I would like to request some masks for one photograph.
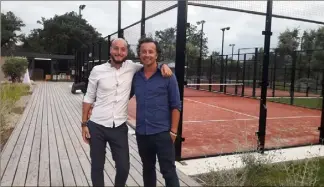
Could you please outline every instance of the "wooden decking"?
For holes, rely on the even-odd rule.
[[[33,94],[20,120],[3,150],[1,154],[1,186],[92,186],[90,171],[90,162],[89,149],[88,145],[83,142],[81,135],[81,126],[80,128],[82,94],[71,94],[70,89],[71,83],[38,82]],[[127,186],[143,186],[142,173],[142,166],[134,137],[130,133],[129,137],[131,169],[127,182]],[[115,174],[114,163],[107,145],[106,161],[105,164],[105,186],[113,186]],[[181,186],[199,186],[199,184],[178,170]],[[157,166],[157,182],[158,186],[164,186],[164,179],[160,173],[158,163]]]

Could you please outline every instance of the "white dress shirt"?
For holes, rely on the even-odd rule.
[[[82,102],[94,104],[90,120],[100,125],[107,127],[113,127],[113,121],[115,124],[115,128],[127,121],[128,115],[128,109],[129,97],[131,89],[132,81],[134,74],[143,67],[142,64],[137,64],[130,60],[126,60],[119,69],[113,68],[109,62],[99,65],[95,66],[90,73],[87,91]]]

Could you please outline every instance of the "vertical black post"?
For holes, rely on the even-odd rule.
[[[88,70],[88,78],[90,76],[90,72],[95,63],[95,54],[96,56],[95,51],[95,42],[92,47],[92,65]],[[88,66],[89,68],[89,65]]]
[[[197,62],[198,63],[197,66],[197,78],[196,85],[197,83],[196,89],[199,90],[200,88],[200,84],[199,86],[200,82],[201,68],[201,58],[200,56]]]
[[[121,31],[121,0],[118,0],[118,38],[122,38]]]
[[[245,84],[245,77],[246,63],[246,54],[244,54],[243,68],[243,72],[242,79],[243,83],[241,93],[242,98],[244,96]]]
[[[255,97],[256,95],[256,82],[257,70],[258,54],[258,48],[255,48],[255,56],[253,68],[254,68],[253,71],[253,88],[252,97]]]
[[[290,93],[290,104],[293,105],[294,101],[294,95],[295,79],[295,74],[296,66],[297,56],[297,52],[295,51],[291,54],[293,55],[292,58],[292,62],[291,77]]]
[[[223,84],[222,86],[223,82],[224,70],[224,61],[223,52],[224,38],[224,32],[223,30],[222,41],[222,47],[221,62],[220,78],[220,82],[221,86],[220,84],[220,90],[218,91],[223,92]]]
[[[322,102],[321,118],[321,123],[319,128],[318,129],[320,132],[319,139],[319,143],[323,145],[324,143],[324,99],[323,97]],[[324,92],[324,70],[322,70],[322,96]]]
[[[225,69],[224,82],[226,85],[227,81],[228,67],[228,55],[226,55],[225,64]],[[223,88],[224,92],[225,94],[226,92],[226,86],[225,84]]]
[[[110,58],[110,54],[111,40],[111,35],[108,35],[108,48],[107,46],[108,50],[107,52],[108,54],[108,61]]]
[[[287,65],[285,65],[284,70],[284,91],[286,91],[286,77],[287,69]]]
[[[236,70],[236,84],[238,83],[239,77],[239,71],[241,70],[239,60],[240,62],[240,49],[238,49],[238,56]],[[238,89],[236,88],[238,88],[237,85],[235,85],[235,95],[237,95],[237,93]]]
[[[141,37],[145,37],[145,16],[146,4],[146,0],[142,0],[142,7],[141,22]]]
[[[75,69],[74,74],[74,83],[76,84],[77,83],[77,79],[78,73],[77,74],[78,70],[78,64],[80,51],[78,51],[80,50],[76,51],[75,56],[74,71]]]
[[[99,59],[98,65],[101,64],[101,58],[102,48],[102,44],[103,43],[99,42],[98,47],[98,53],[99,51],[98,56],[98,61]]]
[[[274,54],[274,68],[273,72],[274,70],[272,85],[272,96],[275,97],[276,82],[276,76],[277,62],[277,49]]]
[[[176,46],[175,73],[176,71],[175,76],[176,75],[179,87],[181,103],[182,105],[182,109],[180,114],[180,118],[178,130],[177,135],[178,133],[178,138],[176,139],[175,146],[175,156],[177,161],[181,160],[182,141],[185,141],[182,137],[182,125],[183,107],[183,103],[184,81],[184,73],[185,61],[186,53],[185,55],[186,47],[186,35],[187,13],[187,0],[178,0],[177,22],[176,41]]]
[[[310,87],[308,83],[309,82],[311,67],[311,63],[312,53],[309,51],[307,51],[308,57],[308,65],[307,80],[307,84],[306,93],[306,97],[308,97]]]
[[[212,78],[213,64],[213,58],[211,54],[210,58],[210,62],[209,75],[209,84],[212,84]],[[212,91],[212,85],[209,85],[209,91]]]
[[[271,33],[272,12],[273,0],[268,0],[267,3],[267,9],[265,25],[265,31],[262,32],[263,35],[265,35],[264,44],[263,68],[262,70],[263,74],[262,76],[261,93],[260,105],[259,120],[259,131],[257,132],[258,140],[258,150],[262,153],[264,153],[265,142],[266,128],[267,109],[266,104],[267,91],[268,81],[268,68],[269,64],[270,46],[272,31]]]

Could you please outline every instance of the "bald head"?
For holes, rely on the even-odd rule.
[[[111,44],[110,51],[111,60],[114,61],[115,64],[119,64],[123,63],[126,59],[128,54],[128,45],[126,41],[122,38],[116,38],[118,39],[114,39]]]
[[[121,38],[116,38],[115,40],[114,38],[111,44],[111,47],[115,46],[117,44],[121,44],[121,43],[125,45],[123,46],[127,47],[128,44],[127,43],[125,39]]]

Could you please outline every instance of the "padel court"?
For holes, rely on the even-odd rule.
[[[257,150],[257,139],[256,132],[258,131],[259,121],[260,100],[246,97],[234,96],[194,89],[195,88],[184,87],[184,102],[182,135],[185,140],[182,144],[182,158],[189,158],[200,157],[208,155],[214,155],[253,150]],[[321,110],[310,109],[279,103],[267,102],[267,120],[266,131],[265,148],[277,148],[315,144],[319,143],[319,134],[318,127],[320,126],[321,114]],[[134,97],[130,102],[129,107],[129,118],[136,118],[136,102]]]

